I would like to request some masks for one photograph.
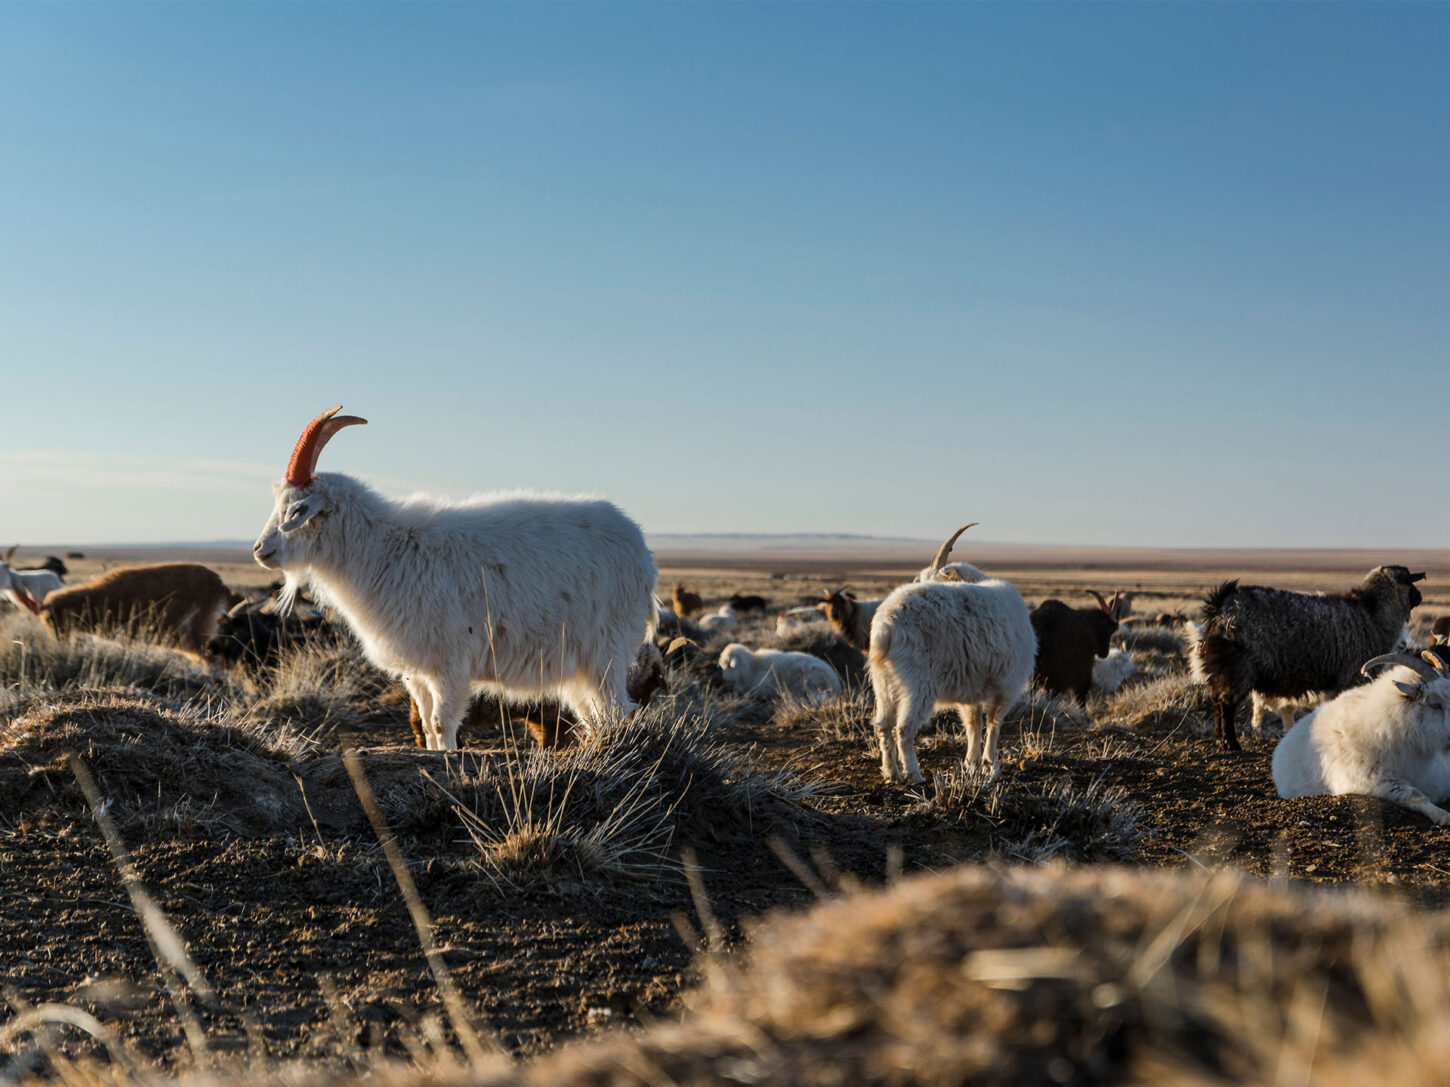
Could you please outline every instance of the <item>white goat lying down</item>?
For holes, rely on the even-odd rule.
[[[999,772],[997,747],[1002,718],[1023,693],[1033,672],[1037,643],[1026,605],[1016,587],[1003,580],[990,578],[968,563],[945,564],[956,539],[969,524],[949,538],[917,581],[897,588],[879,605],[872,626],[868,661],[876,706],[874,728],[881,752],[883,777],[889,782],[922,781],[915,750],[915,736],[939,705],[956,707],[967,732],[966,773],[977,774],[984,761],[990,779]]]
[[[721,606],[717,611],[703,616],[697,620],[697,624],[704,630],[709,631],[725,630],[736,625],[737,621],[735,610],[729,603]]]
[[[724,648],[718,662],[726,683],[738,693],[766,696],[786,694],[802,699],[820,701],[841,691],[841,682],[835,671],[826,661],[807,653],[762,649],[753,651],[741,643],[731,643]]]
[[[1125,649],[1113,648],[1107,657],[1094,661],[1092,667],[1092,687],[1107,693],[1115,693],[1121,688],[1128,678],[1136,672],[1137,668],[1130,655]]]
[[[641,644],[654,633],[656,568],[639,526],[613,505],[600,499],[514,492],[485,495],[458,503],[420,495],[403,501],[386,498],[349,475],[315,473],[316,459],[325,444],[339,428],[366,420],[335,416],[335,407],[311,421],[294,449],[285,479],[274,486],[275,508],[253,550],[259,564],[284,571],[286,600],[304,583],[345,618],[371,662],[402,679],[419,710],[428,748],[452,750],[473,687],[527,695],[555,694],[591,732],[633,710],[625,679]]]
[[[1273,779],[1280,797],[1357,794],[1377,796],[1423,814],[1439,825],[1450,826],[1450,814],[1434,802],[1450,796],[1450,674],[1436,655],[1427,652],[1418,657],[1398,652],[1377,657],[1363,665],[1365,675],[1382,664],[1396,665],[1369,684],[1344,691],[1293,726],[1276,748],[1272,760]]]

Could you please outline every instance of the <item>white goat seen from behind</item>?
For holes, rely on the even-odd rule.
[[[985,763],[989,777],[995,778],[999,768],[997,746],[1003,716],[1021,696],[1031,676],[1037,647],[1026,604],[1014,586],[1004,580],[989,578],[967,563],[944,565],[962,528],[950,537],[916,582],[896,588],[878,607],[871,628],[869,666],[876,706],[874,726],[882,757],[882,776],[890,782],[922,781],[915,750],[915,736],[939,704],[957,708],[967,732],[966,772],[976,775]]]
[[[275,508],[253,550],[259,564],[284,572],[287,598],[304,584],[345,618],[371,662],[402,679],[419,708],[428,748],[452,749],[473,688],[524,695],[555,695],[592,731],[634,709],[626,690],[626,673],[655,624],[655,565],[638,525],[605,500],[518,492],[484,495],[460,503],[424,496],[394,501],[346,474],[314,474],[318,454],[337,429],[366,421],[332,409],[313,419],[296,445],[284,480],[274,486]]]

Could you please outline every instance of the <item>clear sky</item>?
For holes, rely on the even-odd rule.
[[[253,538],[302,425],[334,402],[372,422],[338,435],[321,462],[399,492],[531,487],[607,494],[654,532],[848,532],[936,538],[971,518],[989,540],[1169,545],[1450,546],[1441,472],[1450,308],[1450,6],[1431,4],[275,4],[0,4],[0,484],[8,544]]]

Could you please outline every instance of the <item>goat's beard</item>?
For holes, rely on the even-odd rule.
[[[293,610],[297,595],[307,587],[307,579],[303,574],[283,569],[283,585],[277,595],[276,612],[281,615],[289,615]]]

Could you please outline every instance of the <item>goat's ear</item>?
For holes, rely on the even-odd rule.
[[[1392,681],[1396,687],[1407,701],[1417,701],[1421,696],[1423,692],[1423,688],[1420,684],[1414,683],[1406,683],[1399,681]]]
[[[326,503],[322,496],[314,493],[306,496],[294,502],[289,506],[284,519],[280,527],[283,532],[292,532],[299,528],[318,514],[324,512]]]

